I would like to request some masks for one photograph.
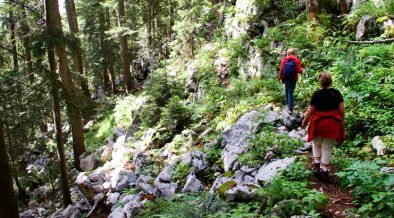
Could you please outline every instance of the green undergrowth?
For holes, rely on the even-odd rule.
[[[115,126],[115,121],[113,115],[114,109],[112,108],[107,108],[101,113],[99,118],[95,120],[95,122],[93,126],[89,129],[87,133],[85,133],[85,144],[88,150],[94,150],[102,147],[105,142],[106,137],[107,138],[112,138],[113,131]]]
[[[154,137],[154,149],[170,148],[175,155],[198,148],[219,137],[222,131],[234,125],[239,118],[248,111],[261,108],[269,102],[284,107],[284,87],[278,79],[278,70],[285,50],[290,47],[296,48],[296,54],[302,61],[303,73],[299,78],[295,92],[295,109],[302,112],[306,110],[313,92],[320,88],[317,78],[319,71],[330,71],[333,78],[333,87],[341,90],[346,106],[345,125],[347,139],[341,147],[335,148],[332,162],[338,171],[339,181],[347,188],[354,189],[355,202],[361,206],[353,212],[365,217],[390,217],[392,208],[392,177],[379,172],[382,166],[394,166],[393,119],[394,113],[394,44],[355,45],[347,42],[354,39],[355,25],[361,16],[369,14],[382,21],[392,9],[393,0],[385,2],[385,7],[372,10],[372,3],[367,1],[347,16],[339,16],[323,14],[318,17],[319,22],[306,20],[306,13],[295,13],[297,9],[293,1],[284,1],[290,7],[276,9],[283,11],[278,24],[270,27],[265,37],[226,39],[215,34],[209,42],[203,41],[211,35],[205,30],[193,40],[176,40],[177,45],[173,45],[171,59],[153,74],[150,83],[143,89],[147,102],[142,108],[134,108],[135,100],[131,97],[116,107],[116,117],[102,119],[103,129],[93,127],[87,141],[93,141],[98,134],[97,142],[91,144],[95,145],[110,135],[109,130],[115,124],[127,127],[137,115],[143,123],[138,137],[149,128],[161,129]],[[309,214],[313,217],[319,217],[318,208],[327,201],[327,197],[317,191],[309,190],[307,182],[311,174],[305,167],[307,160],[299,157],[297,162],[284,171],[266,187],[258,189],[259,199],[265,199],[264,217],[275,213],[280,217]],[[144,217],[187,217],[245,217],[257,209],[259,201],[245,202],[232,205],[228,202],[223,202],[215,198],[216,203],[222,203],[223,211],[214,211],[203,209],[196,205],[206,205],[209,198],[201,193],[178,196],[171,199],[157,199],[147,204],[146,210],[138,215]],[[303,145],[301,141],[275,132],[271,129],[265,127],[261,132],[251,137],[247,152],[239,156],[238,162],[253,167],[258,167],[273,159],[294,156],[294,149]],[[185,22],[175,26],[177,34],[195,34],[196,30],[205,26],[200,21],[208,21],[218,25],[215,12],[219,9],[208,10],[212,3],[204,1],[206,5],[194,9],[189,13],[182,14],[186,19],[196,18],[189,24]],[[261,51],[264,67],[261,78],[239,78],[238,59],[248,57],[247,47],[249,43]],[[185,82],[190,69],[197,70],[196,83],[203,94],[198,100],[193,93],[184,92]],[[388,147],[386,155],[379,162],[371,145],[372,137],[381,135]],[[205,119],[204,126],[192,131],[197,135],[211,127],[213,132],[204,137],[195,144],[196,136],[187,139],[180,135],[184,130],[195,126]],[[221,165],[220,141],[209,150],[205,150],[209,163]],[[182,182],[191,170],[190,166],[177,164],[172,176]],[[218,78],[216,59],[227,60],[227,74],[225,78]],[[223,10],[229,17],[236,13],[233,5]],[[271,42],[283,42],[283,47],[272,48]],[[147,171],[157,173],[160,168],[147,166]],[[267,6],[268,1],[258,1],[261,7]],[[206,181],[212,182],[213,176],[209,172]],[[282,14],[288,14],[285,21]],[[180,46],[186,48],[180,52]],[[243,22],[253,18],[242,19]]]
[[[360,161],[358,160],[352,163],[349,167],[345,168],[340,172],[336,174],[341,180],[343,186],[354,189],[353,194],[356,200],[355,202],[362,206],[355,211],[363,217],[394,217],[393,210],[394,212],[394,175],[391,173],[384,173],[380,172],[381,167],[386,165],[386,161],[377,159],[373,161]]]
[[[245,153],[239,155],[238,160],[242,165],[246,165],[252,167],[260,167],[265,163],[277,158],[283,158],[287,157],[294,156],[294,150],[299,147],[303,144],[301,140],[293,138],[285,134],[273,132],[271,128],[263,128],[263,130],[255,135],[251,138]]]
[[[131,95],[124,97],[118,97],[115,101],[115,107],[109,106],[104,107],[100,113],[98,117],[96,117],[95,122],[91,128],[85,133],[85,143],[88,150],[94,150],[102,147],[106,143],[104,139],[110,138],[111,140],[115,127],[117,127],[126,130],[129,125],[133,122],[133,118],[137,115],[137,112],[143,103],[145,98],[143,95],[138,97]]]

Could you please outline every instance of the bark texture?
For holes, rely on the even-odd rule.
[[[0,192],[0,217],[9,218],[19,218],[18,208],[15,195],[13,188],[11,172],[8,154],[6,150],[5,139],[4,141],[3,125],[1,121],[0,122],[0,178],[0,187],[1,185]]]
[[[125,35],[123,31],[119,34],[119,36],[121,55],[122,66],[124,85],[126,93],[133,92],[134,90],[131,74],[130,67],[130,62],[128,54],[127,36]],[[124,24],[124,17],[125,13],[124,8],[124,0],[118,0],[118,27],[122,28]]]
[[[72,49],[73,71],[77,72],[82,75],[84,74],[83,69],[83,65],[82,52],[79,38],[75,36],[79,32],[76,12],[74,0],[65,0],[66,11],[69,27],[70,33],[73,37],[75,39],[75,43],[72,47]],[[85,96],[89,97],[90,95],[88,87],[88,85],[85,79],[82,76],[77,79]]]
[[[79,156],[86,151],[84,143],[83,123],[81,113],[79,109],[73,100],[76,98],[80,98],[78,95],[78,90],[74,85],[72,80],[72,76],[69,68],[65,46],[57,39],[54,43],[55,51],[58,58],[57,62],[58,62],[60,78],[61,78],[61,83],[66,95],[66,100],[68,115],[71,123],[73,140],[74,162],[75,167],[80,170],[79,162]],[[64,38],[64,34],[62,30],[61,21],[58,6],[58,0],[46,0],[46,8],[48,29],[48,33],[50,37],[55,38]]]

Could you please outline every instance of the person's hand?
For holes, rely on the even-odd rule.
[[[303,129],[305,129],[307,125],[307,122],[303,121],[301,127]]]

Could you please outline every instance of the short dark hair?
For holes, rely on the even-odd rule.
[[[332,80],[331,75],[329,72],[322,72],[320,73],[319,74],[318,79],[319,79],[321,87],[327,88],[328,87],[332,84]]]

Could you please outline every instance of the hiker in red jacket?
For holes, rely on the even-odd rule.
[[[322,174],[324,178],[328,178],[329,170],[329,166],[331,159],[331,154],[335,144],[341,144],[345,139],[345,135],[343,122],[345,113],[344,100],[341,94],[337,89],[331,88],[332,80],[330,73],[326,72],[323,72],[319,74],[318,78],[320,82],[321,89],[314,92],[309,106],[302,123],[302,128],[305,128],[309,121],[310,122],[308,130],[308,142],[313,140],[312,150],[314,163],[313,164],[313,172]]]
[[[282,59],[280,70],[280,78],[281,82],[285,84],[285,86],[286,104],[290,112],[290,114],[293,110],[294,106],[293,102],[294,100],[293,95],[298,78],[298,74],[302,74],[303,70],[302,70],[300,61],[294,54],[294,50],[293,48],[289,48],[287,52],[288,55]]]

